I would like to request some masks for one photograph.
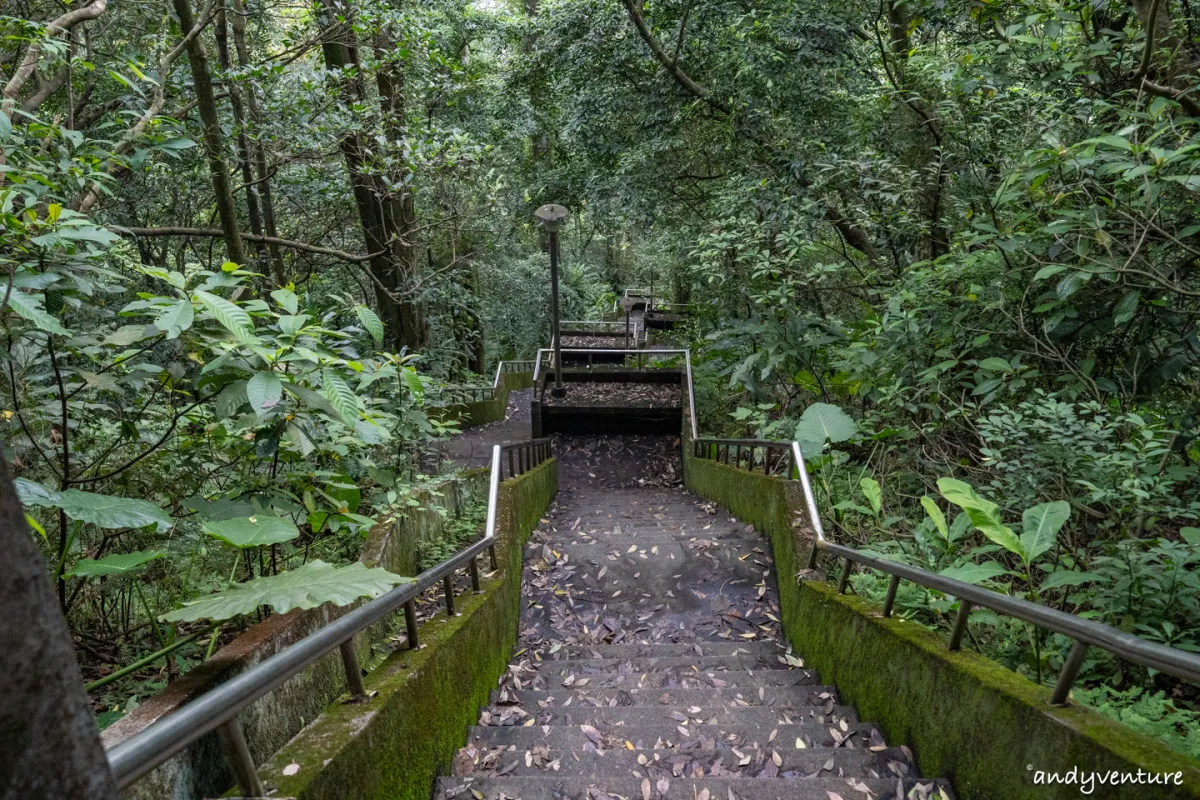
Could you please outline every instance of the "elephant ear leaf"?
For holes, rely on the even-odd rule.
[[[148,563],[166,556],[166,550],[154,550],[152,551],[135,551],[130,553],[110,555],[100,559],[83,558],[78,561],[69,575],[75,577],[83,578],[100,577],[122,577],[132,575],[141,571]]]
[[[242,549],[284,542],[296,538],[299,534],[298,528],[290,519],[266,515],[254,515],[206,522],[202,528],[205,533],[237,548]]]
[[[1038,505],[1025,510],[1023,514],[1023,531],[1021,537],[1021,543],[1025,550],[1027,560],[1031,562],[1039,556],[1055,546],[1058,533],[1070,516],[1070,504],[1064,500]]]
[[[847,441],[857,432],[857,426],[853,419],[837,406],[824,403],[814,403],[806,408],[796,426],[795,439],[805,442],[819,442],[823,444],[826,440],[835,443]]]
[[[375,598],[399,584],[411,582],[411,578],[399,576],[380,568],[369,568],[359,562],[340,568],[316,559],[297,569],[271,576],[263,576],[189,603],[161,617],[165,621],[228,620],[240,615],[252,613],[263,605],[269,606],[279,615],[297,608],[310,609],[329,602],[342,607],[364,597]]]

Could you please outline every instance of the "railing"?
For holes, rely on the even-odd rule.
[[[693,439],[698,437],[692,388],[693,380],[689,349],[671,349],[653,350],[631,349],[590,349],[562,348],[561,353],[576,353],[623,354],[637,357],[637,368],[642,370],[644,361],[666,356],[683,356],[685,368],[684,378],[687,390],[691,435]],[[540,349],[535,359],[535,366],[533,381],[536,390],[541,372],[542,358],[548,356],[548,366],[553,369],[553,349]]]
[[[1110,626],[898,562],[865,553],[830,541],[824,534],[804,459],[799,443],[761,440],[704,439],[695,442],[694,455],[741,467],[741,448],[748,449],[747,468],[754,469],[754,448],[790,448],[792,453],[787,474],[796,476],[802,486],[808,518],[816,537],[807,562],[808,569],[815,569],[821,551],[844,561],[838,583],[838,593],[846,592],[854,563],[891,575],[884,603],[883,616],[892,616],[900,580],[907,580],[926,588],[935,589],[958,599],[960,606],[951,631],[949,650],[960,650],[971,610],[979,606],[1073,639],[1072,648],[1059,673],[1050,701],[1052,705],[1064,706],[1090,646],[1098,647],[1128,661],[1200,685],[1200,655],[1148,641]],[[734,447],[735,457],[730,464],[729,447]]]
[[[456,404],[468,402],[481,402],[495,399],[496,387],[492,386],[447,385],[441,388],[440,393],[449,404]]]
[[[506,373],[516,373],[532,371],[533,365],[533,360],[512,360],[508,361],[501,361],[498,363],[493,385],[497,389],[500,385],[500,375]]]
[[[753,471],[757,467],[765,474],[790,478],[795,470],[795,465],[790,444],[786,442],[754,439],[695,439],[693,443],[693,452],[696,457],[714,460],[724,464]]]
[[[469,572],[473,591],[481,591],[478,559],[486,550],[490,555],[491,569],[497,569],[495,541],[498,492],[504,469],[504,454],[508,454],[508,477],[515,477],[546,461],[552,455],[549,438],[493,446],[485,535],[455,555],[387,593],[364,604],[217,687],[106,752],[109,765],[120,787],[124,788],[207,733],[218,729],[223,749],[243,795],[261,798],[265,793],[237,716],[240,712],[334,649],[340,650],[350,695],[357,702],[367,698],[352,637],[403,608],[409,649],[419,647],[415,599],[442,580],[448,616],[455,614],[454,574],[465,567]]]

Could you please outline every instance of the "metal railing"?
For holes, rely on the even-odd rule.
[[[129,785],[207,733],[218,730],[225,755],[244,795],[257,797],[266,796],[237,716],[240,712],[336,648],[340,652],[351,698],[357,702],[367,700],[353,636],[403,609],[409,649],[420,646],[415,601],[424,591],[442,581],[448,616],[455,615],[454,574],[463,567],[469,571],[473,592],[481,591],[478,557],[488,551],[492,571],[498,568],[495,545],[498,492],[508,454],[508,478],[515,477],[543,463],[552,456],[549,438],[493,446],[486,522],[483,537],[445,561],[359,607],[213,689],[106,752],[109,765],[121,789]]]
[[[512,360],[508,361],[501,361],[498,363],[493,385],[497,389],[500,385],[501,374],[506,373],[516,373],[532,371],[534,363],[533,360]]]
[[[752,471],[757,467],[765,474],[790,478],[796,468],[790,444],[786,442],[754,439],[694,439],[693,444],[693,454],[697,457],[711,459],[727,465]]]
[[[682,356],[684,360],[684,377],[687,391],[691,436],[694,440],[698,436],[696,426],[694,400],[692,389],[692,370],[689,349],[669,349],[653,350],[631,349],[590,349],[562,348],[561,353],[580,353],[623,354],[636,357],[638,369],[642,369],[645,360],[652,361],[657,358],[665,356]],[[540,349],[535,360],[533,379],[536,392],[541,371],[543,357],[548,356],[548,368],[554,368],[552,349]]]
[[[439,399],[450,405],[472,402],[481,402],[495,399],[497,388],[493,386],[448,385],[440,388],[439,393]]]
[[[737,467],[742,466],[741,449],[747,448],[746,468],[754,469],[754,448],[791,448],[787,475],[801,482],[809,522],[814,532],[814,543],[807,561],[807,569],[816,569],[818,556],[822,552],[844,561],[838,583],[838,593],[846,592],[854,563],[891,575],[884,603],[883,616],[892,616],[900,580],[906,580],[957,598],[960,606],[951,631],[949,650],[960,650],[970,614],[974,608],[984,608],[1031,624],[1072,639],[1072,648],[1059,673],[1050,701],[1052,705],[1064,706],[1090,646],[1098,647],[1132,663],[1172,675],[1182,680],[1200,684],[1200,655],[1152,642],[1107,625],[898,562],[865,553],[826,539],[799,442],[763,440],[703,439],[695,442],[694,454],[698,457],[719,460]],[[732,464],[728,455],[730,446],[736,449]]]

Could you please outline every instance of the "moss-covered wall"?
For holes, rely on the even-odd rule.
[[[101,734],[107,748],[143,730],[147,725],[283,649],[350,610],[327,605],[313,610],[299,610],[271,617],[245,631],[211,658],[157,695],[146,699],[137,709]],[[452,517],[462,505],[487,496],[489,472],[480,468],[439,483],[413,496],[421,505],[374,527],[363,546],[361,561],[407,575],[416,574],[418,543],[442,535],[447,518],[438,509],[445,509]],[[239,715],[255,760],[266,760],[345,691],[345,678],[339,654],[331,652]],[[122,792],[125,800],[195,800],[216,796],[233,781],[215,734],[204,737]],[[384,641],[391,629],[382,623],[357,639],[360,659],[364,664],[373,661],[372,649]]]
[[[557,491],[557,462],[551,460],[525,474],[501,484],[497,513],[498,556],[502,569],[484,584],[483,594],[458,597],[458,615],[450,619],[443,613],[421,626],[421,649],[394,653],[365,679],[366,689],[377,694],[366,704],[334,704],[260,769],[265,783],[277,788],[279,795],[305,800],[428,800],[435,778],[449,769],[455,751],[465,743],[467,732],[506,667],[518,633],[522,546]],[[298,765],[295,775],[284,776],[285,767]]]
[[[1179,800],[1200,798],[1200,764],[1085,707],[1050,708],[1049,691],[973,652],[950,653],[942,637],[913,623],[881,617],[878,608],[858,598],[839,594],[830,582],[796,579],[812,538],[803,511],[803,494],[798,484],[693,457],[685,442],[685,483],[689,489],[719,503],[766,534],[772,542],[785,634],[808,666],[818,670],[824,682],[836,685],[843,701],[856,706],[862,719],[879,723],[889,743],[910,745],[925,776],[950,778],[962,800],[1066,800],[1083,796],[1079,785],[1035,783],[1039,773],[1061,775],[1121,772],[1181,773],[1180,783],[1093,785],[1092,796],[1122,800]]]
[[[533,384],[531,371],[526,373],[501,373],[500,383],[492,400],[463,403],[430,409],[428,415],[441,421],[456,419],[461,430],[503,420],[508,406],[508,395],[510,391],[531,388]]]

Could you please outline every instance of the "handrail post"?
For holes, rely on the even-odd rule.
[[[961,642],[967,630],[967,622],[972,609],[972,605],[969,601],[959,598],[960,607],[954,623],[950,639],[949,646],[949,651],[957,651],[961,650]]]
[[[900,578],[898,575],[892,575],[890,579],[882,613],[882,617],[890,617],[892,614]]]
[[[407,638],[409,649],[419,649],[419,644],[418,622],[416,614],[415,601],[411,600],[404,604],[404,608]]]
[[[259,776],[238,718],[234,717],[219,727],[218,731],[222,748],[243,794],[249,798],[265,797],[265,790]]]
[[[478,556],[473,556],[469,562],[469,569],[473,592],[477,594],[482,593],[478,561]]]
[[[353,638],[341,643],[339,648],[351,698],[351,702],[359,702],[367,698],[362,678],[362,672]]]
[[[1068,700],[1071,689],[1086,656],[1089,646],[1083,642],[1076,640],[1060,672],[1050,700],[1050,706],[1068,706]]]
[[[847,588],[853,564],[850,558],[846,558],[839,582],[838,587],[838,594],[844,594]]]
[[[454,583],[453,578],[453,573],[448,573],[443,579],[443,589],[445,596],[447,611],[447,617],[452,617],[456,615],[455,608]]]

